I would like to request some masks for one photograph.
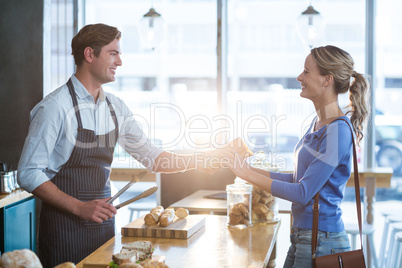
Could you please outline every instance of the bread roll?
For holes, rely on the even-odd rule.
[[[74,263],[70,262],[64,262],[66,263],[62,263],[54,267],[55,268],[75,268],[76,266]]]
[[[136,241],[129,243],[125,244],[122,246],[122,250],[125,249],[132,250],[141,251],[148,254],[153,253],[153,247],[151,242],[149,241]]]
[[[159,219],[159,222],[160,226],[165,227],[169,225],[173,222],[175,215],[175,210],[172,208],[167,208],[167,209],[163,211]]]
[[[139,264],[135,263],[125,263],[121,265],[119,265],[119,268],[143,268],[143,266]]]
[[[170,268],[165,264],[156,260],[145,260],[147,261],[143,261],[139,264],[144,268]]]
[[[144,218],[145,225],[150,226],[157,225],[158,222],[161,215],[164,210],[165,209],[161,206],[158,206],[154,208],[149,212],[151,213],[146,214]]]
[[[121,265],[119,265],[119,268],[143,268],[143,266],[139,264],[135,263],[125,263]]]
[[[28,249],[20,249],[22,250],[17,250],[9,252],[4,253],[1,257],[0,263],[0,267],[7,268],[23,267],[24,268],[41,268],[43,267],[39,259],[36,254],[32,251]]]
[[[264,214],[268,213],[269,210],[267,206],[261,203],[256,203],[258,204],[253,204],[253,211],[257,214]]]
[[[243,158],[245,158],[249,157],[253,155],[253,153],[244,142],[240,137],[233,140],[228,144],[230,149],[235,149],[238,154]]]
[[[189,214],[189,211],[186,209],[182,208],[178,208],[175,213],[175,214],[178,218],[182,219],[186,218]]]
[[[136,250],[131,250],[133,251],[129,251],[113,254],[112,259],[116,264],[120,265],[126,263],[134,263],[138,261],[139,259],[138,254]]]

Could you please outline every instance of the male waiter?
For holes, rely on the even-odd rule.
[[[30,115],[30,126],[18,167],[19,183],[24,189],[43,201],[40,215],[38,245],[38,254],[44,267],[52,267],[66,261],[77,263],[114,236],[114,216],[117,212],[114,206],[106,202],[111,196],[109,176],[115,145],[118,140],[125,150],[153,172],[176,172],[196,168],[196,155],[178,155],[158,149],[150,142],[134,119],[132,113],[122,100],[111,94],[103,91],[102,85],[115,80],[116,68],[122,65],[120,45],[121,33],[117,28],[102,24],[84,26],[72,40],[72,52],[76,66],[76,73],[63,85],[51,93],[33,108]],[[222,157],[225,152],[221,150],[209,151],[209,156]]]

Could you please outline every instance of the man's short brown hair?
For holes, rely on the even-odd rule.
[[[84,58],[84,51],[86,47],[90,47],[94,50],[94,54],[97,58],[101,51],[102,47],[107,45],[116,39],[120,40],[121,36],[121,32],[115,27],[99,23],[100,24],[90,24],[83,27],[74,37],[71,44],[72,50],[72,55],[74,56],[75,64],[78,66],[83,62]]]

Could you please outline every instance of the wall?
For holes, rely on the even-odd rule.
[[[29,125],[29,111],[42,99],[43,93],[43,36],[44,32],[43,21],[44,0],[20,0],[16,1],[4,0],[0,0],[0,60],[0,160],[11,164],[16,170]]]

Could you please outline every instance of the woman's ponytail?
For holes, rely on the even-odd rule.
[[[363,137],[363,128],[364,122],[368,115],[369,111],[367,101],[367,93],[369,86],[368,82],[362,74],[353,71],[352,77],[355,79],[350,83],[349,96],[350,103],[349,106],[351,109],[347,112],[351,114],[350,119],[355,132],[356,133],[358,142],[360,142]]]

